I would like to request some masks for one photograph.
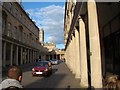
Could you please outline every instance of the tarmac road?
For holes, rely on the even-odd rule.
[[[74,78],[74,76],[70,70],[68,68],[64,62],[62,62],[57,65],[53,65],[52,68],[53,68],[52,75],[48,77],[38,76],[40,77],[33,77],[31,72],[32,66],[27,67],[24,69],[23,78],[22,85],[26,88],[80,88],[79,80]]]

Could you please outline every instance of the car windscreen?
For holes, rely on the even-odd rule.
[[[57,61],[54,59],[52,60],[50,61]]]
[[[39,62],[34,66],[38,66],[43,67],[47,65],[49,63],[45,62]]]

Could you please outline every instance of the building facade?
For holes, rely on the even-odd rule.
[[[29,14],[25,12],[22,6],[17,2],[3,2],[2,5],[2,66],[5,67],[13,65],[19,65],[31,63],[35,62],[39,57],[40,44],[39,41],[39,29],[32,20],[29,16]]]
[[[42,46],[44,45],[44,32],[43,27],[41,30],[40,28],[39,35],[39,41]]]
[[[64,24],[65,30],[64,28],[65,33],[64,37],[65,45],[65,56],[66,62],[68,66],[75,76],[76,78],[80,79],[80,85],[84,87],[88,87],[91,86],[95,88],[101,88],[103,87],[103,83],[104,77],[108,75],[109,74],[115,74],[120,75],[120,2],[95,2],[95,0],[87,0],[87,2],[83,2],[83,0],[79,1],[81,2],[76,2],[76,0],[67,0],[65,7],[65,17]]]
[[[62,60],[64,59],[64,50],[60,49],[57,49],[55,44],[53,43],[44,43],[44,46],[43,51],[42,49],[40,56],[41,54],[40,59],[43,60],[49,60],[53,59]]]

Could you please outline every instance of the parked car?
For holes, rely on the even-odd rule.
[[[58,64],[58,60],[54,59],[50,60],[51,64]]]
[[[38,75],[42,75],[49,76],[52,72],[52,67],[51,62],[47,61],[40,61],[36,63],[32,69],[32,75],[34,76]]]

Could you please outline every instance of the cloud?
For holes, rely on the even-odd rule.
[[[50,6],[42,8],[30,9],[26,10],[30,15],[31,18],[35,21],[37,26],[44,29],[45,35],[45,36],[49,36],[47,37],[45,37],[45,41],[47,42],[51,42],[51,41],[57,44],[64,44],[64,10],[65,12],[64,7],[65,6],[51,5]]]

